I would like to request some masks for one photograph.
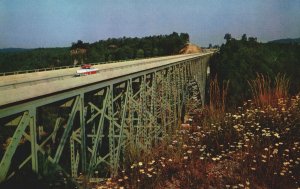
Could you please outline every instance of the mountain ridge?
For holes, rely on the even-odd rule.
[[[34,49],[20,48],[2,48],[1,50],[0,48],[0,53],[15,52],[22,52],[32,50]]]
[[[289,44],[293,43],[300,44],[300,38],[282,38],[284,39],[279,39],[270,41],[267,43],[278,43],[285,44]]]

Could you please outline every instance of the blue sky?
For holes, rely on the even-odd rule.
[[[58,47],[69,46],[74,42],[80,39],[86,42],[94,42],[103,39],[115,37],[139,37],[151,35],[165,34],[169,34],[175,31],[179,33],[186,32],[190,34],[191,42],[198,44],[201,46],[206,46],[210,43],[215,44],[220,44],[224,42],[223,38],[225,33],[231,33],[233,37],[238,38],[245,32],[248,36],[255,36],[261,41],[265,42],[271,40],[282,38],[296,38],[300,37],[300,0],[188,0],[0,0],[0,48],[17,47],[26,48],[49,47]]]

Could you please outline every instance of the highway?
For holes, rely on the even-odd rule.
[[[98,73],[93,75],[77,77],[73,77],[79,68],[73,68],[49,71],[37,72],[22,74],[3,76],[0,77],[0,106],[9,104],[55,93],[75,88],[79,88],[91,84],[134,73],[158,67],[193,58],[206,55],[211,53],[194,54],[178,55],[155,58],[137,60],[106,64],[95,65],[94,67],[99,69]]]

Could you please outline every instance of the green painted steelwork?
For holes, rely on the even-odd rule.
[[[11,105],[0,110],[0,135],[7,143],[6,148],[0,151],[0,182],[14,175],[17,170],[30,166],[37,173],[44,174],[47,169],[45,161],[55,165],[67,175],[75,179],[85,179],[115,175],[125,162],[130,150],[134,149],[136,154],[147,153],[153,145],[158,144],[160,139],[173,133],[180,122],[182,114],[182,108],[188,97],[188,85],[192,82],[200,92],[203,105],[205,88],[207,63],[211,54],[178,61],[169,64],[116,78],[75,89]],[[17,157],[18,150],[25,148],[25,144],[30,144],[30,149],[24,157]]]

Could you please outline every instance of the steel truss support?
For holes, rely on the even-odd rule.
[[[206,71],[209,56],[182,61],[159,68],[119,78],[105,84],[94,84],[100,87],[94,87],[90,90],[77,89],[72,93],[58,95],[59,99],[52,98],[36,104],[34,102],[20,112],[11,115],[7,114],[13,107],[3,110],[4,117],[0,114],[0,130],[3,128],[9,130],[9,134],[13,128],[12,136],[2,137],[8,140],[5,150],[0,151],[0,182],[14,175],[15,170],[29,167],[36,172],[42,174],[47,170],[45,161],[54,165],[68,176],[75,179],[79,179],[81,175],[85,175],[89,178],[115,175],[121,167],[127,156],[134,150],[136,155],[143,153],[149,153],[149,149],[159,142],[159,140],[173,133],[181,119],[183,107],[188,97],[187,92],[189,82],[194,81],[198,86],[204,102]],[[16,157],[20,148],[24,148],[25,144],[30,144],[30,154],[20,158]],[[49,123],[42,120],[51,116]]]

